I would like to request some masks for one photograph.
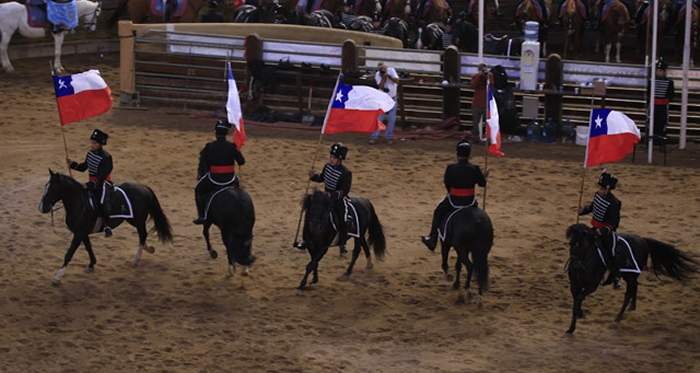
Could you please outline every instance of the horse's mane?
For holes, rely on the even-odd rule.
[[[59,183],[66,185],[70,187],[77,187],[82,188],[81,183],[76,180],[72,177],[71,176],[59,173],[54,173],[55,176],[58,177]]]

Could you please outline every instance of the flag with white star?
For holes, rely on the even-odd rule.
[[[604,163],[616,162],[622,159],[634,149],[634,145],[640,141],[641,135],[639,130],[633,120],[621,112],[608,109],[593,109],[591,113],[589,129],[589,136],[587,145],[586,156],[584,163],[584,168]]]
[[[380,115],[393,109],[395,102],[388,94],[370,86],[355,85],[355,86],[348,85],[338,82],[330,103],[321,133],[328,134],[347,132],[370,133],[386,128],[378,118]]]
[[[56,99],[61,123],[63,125],[80,120],[90,118],[101,114],[109,110],[112,104],[112,98],[110,89],[100,75],[99,70],[90,70],[82,73],[64,76],[53,76]]]

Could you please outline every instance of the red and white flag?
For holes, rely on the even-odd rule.
[[[501,138],[500,131],[499,114],[496,102],[493,96],[492,90],[490,86],[487,86],[487,105],[486,122],[487,124],[486,131],[488,142],[488,147],[489,153],[497,157],[502,157],[506,155],[501,150]]]
[[[332,134],[345,132],[371,133],[376,131],[385,129],[385,125],[378,118],[380,115],[393,109],[396,103],[388,94],[370,86],[355,85],[355,86],[348,85],[338,82],[330,102],[322,130],[322,134]]]
[[[226,106],[228,122],[235,126],[233,137],[233,141],[237,146],[239,151],[246,141],[246,138],[242,113],[240,100],[235,79],[233,78],[230,61],[227,63],[228,77],[228,97]]]
[[[622,159],[634,149],[634,145],[639,142],[641,138],[641,134],[634,121],[621,112],[608,109],[593,109],[591,113],[589,130],[589,134],[584,164],[584,168],[604,163],[616,162]]]
[[[66,76],[53,76],[54,86],[56,98],[61,124],[65,125],[69,123],[93,117],[109,111],[112,105],[112,98],[110,89],[100,75],[99,70],[90,70],[85,72]]]

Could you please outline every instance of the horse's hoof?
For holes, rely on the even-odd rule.
[[[449,274],[451,275],[447,275],[446,274],[445,279],[450,282],[454,281],[454,275],[453,275]]]
[[[463,294],[459,294],[461,295],[458,295],[457,300],[456,299],[455,304],[464,304],[466,302]]]
[[[94,268],[92,267],[86,267],[85,269],[85,273],[90,273],[94,272]]]
[[[211,258],[213,259],[217,259],[218,258],[218,254],[215,250],[211,250],[209,253]]]
[[[473,299],[473,294],[471,292],[467,291],[465,295],[465,299],[469,300]]]
[[[305,292],[301,289],[297,289],[295,293],[295,295],[300,296],[302,296],[304,293]]]
[[[59,286],[61,282],[60,280],[54,278],[52,281],[52,285],[55,286]]]
[[[350,273],[348,272],[344,272],[342,276],[343,279],[346,279],[350,277]]]
[[[366,267],[367,270],[369,270],[373,269],[373,263],[368,263]]]
[[[144,250],[147,252],[151,254],[154,254],[155,252],[155,248],[152,246],[146,246],[145,245]]]
[[[131,262],[132,267],[136,267],[138,266],[138,262],[139,261],[135,260]]]

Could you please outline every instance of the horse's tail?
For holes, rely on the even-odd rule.
[[[698,262],[683,252],[677,249],[672,245],[649,238],[643,238],[648,245],[654,272],[657,278],[661,273],[681,283],[685,283],[693,274],[698,272]]]
[[[476,273],[476,277],[479,287],[483,291],[487,291],[489,288],[489,273],[488,254],[490,249],[486,242],[481,239],[483,238],[477,238],[477,242],[475,242],[475,246],[472,250],[472,257],[474,265],[474,269]]]
[[[370,220],[368,229],[369,233],[369,238],[368,242],[373,248],[375,256],[378,260],[383,260],[386,252],[386,241],[382,226],[372,206],[370,206]]]
[[[156,231],[159,239],[162,243],[172,242],[173,238],[172,228],[170,224],[168,219],[164,213],[158,200],[155,194],[151,188],[147,186],[147,190],[148,189],[152,196],[152,200],[150,205],[150,209],[149,213],[154,223],[154,227],[150,232]]]
[[[107,24],[106,22],[108,28],[112,28],[119,20],[122,14],[126,11],[127,7],[128,0],[119,0],[118,2],[118,6],[107,21]],[[132,20],[133,22],[137,22],[136,20]]]

